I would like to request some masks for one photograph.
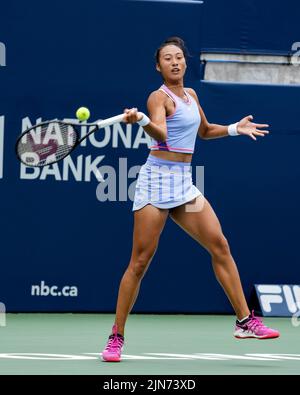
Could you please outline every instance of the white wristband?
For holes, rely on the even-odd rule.
[[[143,115],[143,116],[141,120],[137,122],[141,127],[142,125],[142,127],[147,125],[151,122],[148,116],[144,114]]]
[[[234,124],[230,124],[228,127],[228,135],[232,136],[236,136],[240,134],[237,132],[237,128],[238,122]]]

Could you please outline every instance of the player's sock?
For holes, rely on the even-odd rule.
[[[237,323],[242,325],[249,321],[250,317],[251,319],[251,314],[249,314],[249,315],[245,317],[240,320],[237,319],[236,322]]]

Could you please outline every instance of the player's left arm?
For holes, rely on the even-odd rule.
[[[187,88],[188,93],[196,100],[201,118],[201,123],[198,132],[199,137],[203,139],[212,139],[217,138],[224,137],[228,136],[228,126],[224,125],[216,124],[209,123],[201,106],[199,100],[195,91],[191,88]],[[237,125],[237,133],[243,135],[247,135],[256,141],[256,136],[263,136],[270,132],[267,130],[259,130],[256,128],[264,128],[270,126],[267,124],[259,124],[251,122],[253,115],[248,115],[239,121]]]

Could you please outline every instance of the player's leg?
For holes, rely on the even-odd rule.
[[[245,299],[236,265],[231,255],[229,245],[223,233],[218,219],[210,204],[203,196],[198,196],[197,202],[200,209],[195,211],[187,209],[187,205],[182,205],[170,210],[170,217],[191,236],[205,248],[210,253],[214,271],[218,280],[224,289],[239,319],[246,317],[250,313]],[[201,205],[198,204],[202,200]]]
[[[115,322],[118,328],[119,333],[123,335],[126,319],[136,299],[141,281],[156,251],[160,235],[162,231],[168,216],[168,210],[162,210],[148,204],[147,206],[140,210],[134,212],[134,220],[133,243],[131,258],[127,269],[124,274],[120,284],[118,299],[117,303],[116,318]]]
[[[170,215],[173,220],[198,242],[211,254],[213,268],[217,279],[223,288],[236,313],[238,320],[242,320],[243,325],[247,323],[247,331],[248,337],[257,337],[261,338],[278,337],[279,333],[264,326],[254,315],[250,316],[249,309],[244,294],[236,264],[231,254],[229,244],[223,233],[218,219],[214,211],[209,203],[203,196],[199,196],[193,203],[198,205],[198,210],[190,210],[191,202],[185,205],[180,206],[170,210]],[[249,336],[249,325],[253,330]],[[242,335],[236,337],[246,337]]]
[[[113,332],[103,353],[102,358],[107,361],[120,361],[120,352],[122,347],[125,325],[128,315],[132,308],[138,295],[141,281],[146,272],[155,253],[159,240],[160,235],[164,227],[168,214],[168,210],[162,210],[150,205],[148,205],[143,208],[134,212],[134,221],[133,244],[131,258],[128,266],[122,278],[119,289],[116,312],[115,323],[113,327]]]

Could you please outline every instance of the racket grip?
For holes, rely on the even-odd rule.
[[[102,128],[106,126],[112,125],[116,123],[122,122],[124,118],[124,113],[113,117],[98,121],[97,124],[99,128]]]

